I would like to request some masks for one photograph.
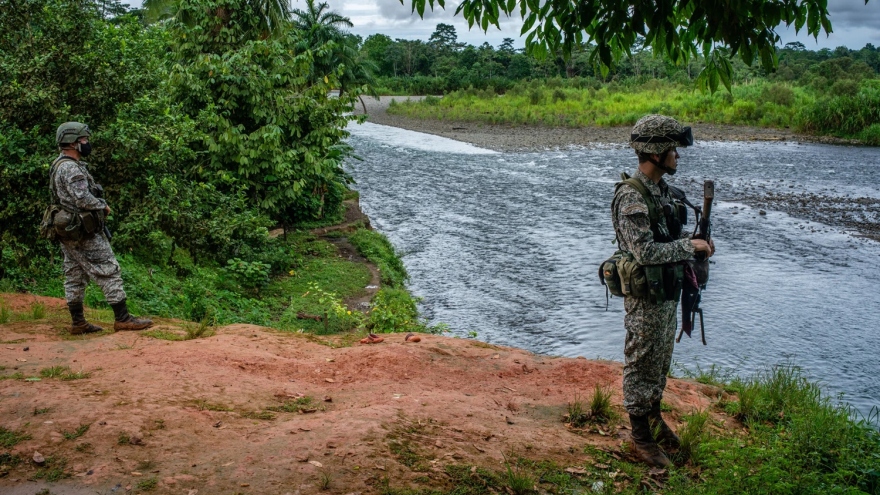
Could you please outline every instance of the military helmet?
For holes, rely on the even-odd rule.
[[[74,143],[79,139],[83,137],[90,137],[90,131],[87,124],[76,122],[66,122],[59,126],[56,133],[56,145],[60,146]]]
[[[638,153],[661,154],[669,150],[680,146],[684,147],[693,145],[693,135],[690,127],[683,126],[673,118],[655,114],[645,116],[638,120],[632,130],[630,144]]]

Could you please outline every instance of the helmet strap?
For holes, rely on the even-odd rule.
[[[669,175],[675,175],[677,170],[670,168],[665,165],[665,162],[671,150],[668,149],[662,153],[658,155],[660,157],[659,161],[649,157],[648,160],[654,165],[658,168],[665,172]]]

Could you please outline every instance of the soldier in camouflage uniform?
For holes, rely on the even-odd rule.
[[[664,467],[671,463],[658,446],[658,441],[674,448],[679,447],[679,439],[661,417],[660,405],[672,358],[674,338],[677,322],[676,315],[677,297],[661,302],[646,298],[626,297],[624,302],[626,335],[623,385],[624,405],[631,418],[633,447],[638,457],[649,465]],[[652,229],[648,206],[641,193],[626,183],[617,189],[612,207],[612,218],[620,249],[631,253],[639,265],[667,265],[690,259],[700,250],[711,256],[715,248],[704,240],[690,239],[690,234],[682,233],[677,239],[670,235],[665,216],[659,214],[658,237]],[[659,115],[648,115],[637,122],[632,131],[630,146],[635,149],[639,159],[639,166],[632,178],[641,182],[660,207],[671,204],[673,199],[666,183],[661,177],[665,174],[673,175],[677,171],[678,146],[687,146],[694,142],[689,128],[682,127],[675,119]]]
[[[100,286],[115,315],[114,330],[141,330],[153,325],[151,320],[137,318],[129,314],[119,266],[108,240],[103,233],[103,218],[112,212],[105,200],[95,196],[99,190],[82,159],[91,153],[90,132],[87,125],[75,122],[68,122],[59,127],[56,134],[56,141],[61,153],[52,165],[50,183],[55,203],[63,208],[55,217],[55,229],[64,233],[64,224],[69,224],[77,213],[93,213],[92,217],[100,222],[96,232],[75,232],[71,235],[60,238],[62,251],[64,255],[65,294],[72,319],[71,334],[81,334],[102,331],[100,327],[85,321],[83,303],[85,289],[90,279]]]

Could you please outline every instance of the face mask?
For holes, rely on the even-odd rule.
[[[86,157],[90,155],[92,148],[90,143],[77,143],[77,149],[82,157]]]

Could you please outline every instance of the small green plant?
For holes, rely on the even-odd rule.
[[[360,312],[349,310],[344,304],[342,300],[335,292],[327,291],[322,288],[315,282],[310,282],[307,294],[311,297],[315,297],[323,310],[323,316],[322,320],[325,333],[330,333],[330,323],[332,315],[336,327],[340,330],[345,330],[357,327],[362,323],[363,316]]]
[[[322,491],[326,491],[330,489],[332,480],[332,475],[327,472],[321,472],[318,482],[318,488]]]
[[[149,478],[145,478],[140,480],[136,483],[136,489],[143,491],[151,491],[156,488],[158,484],[158,480],[154,476]]]
[[[612,392],[610,388],[601,386],[596,383],[590,402],[590,409],[589,416],[592,421],[605,423],[614,417],[614,412],[611,406],[611,400]]]
[[[681,445],[677,455],[682,462],[688,460],[697,465],[701,460],[699,456],[699,447],[704,442],[705,436],[705,430],[709,417],[708,411],[701,411],[684,417],[685,425],[679,429],[678,433]]]
[[[6,448],[10,448],[23,441],[28,440],[32,437],[28,434],[13,430],[9,430],[1,426],[0,427],[0,447]]]
[[[120,445],[129,445],[131,442],[131,437],[126,433],[120,433],[117,439],[117,444]]]
[[[231,407],[220,404],[215,403],[211,403],[204,399],[200,399],[194,402],[198,410],[203,410],[223,412],[227,412],[232,411]]]
[[[367,326],[377,333],[384,332],[397,332],[420,331],[421,327],[418,318],[417,301],[404,289],[381,288],[374,298],[369,314],[369,322]]]
[[[75,450],[78,452],[84,453],[85,452],[89,452],[93,450],[93,446],[92,444],[88,442],[84,442],[76,445]]]
[[[0,304],[0,324],[4,324],[8,323],[11,319],[12,314],[10,309],[4,304]]]
[[[269,275],[271,271],[271,265],[258,261],[244,261],[238,258],[234,258],[227,261],[226,269],[244,288],[257,290],[266,286],[269,282]]]
[[[472,339],[476,339],[478,336],[478,335],[477,331],[473,330],[469,330],[467,333],[467,337]]]
[[[33,413],[34,416],[50,413],[51,408],[36,408],[35,406]]]
[[[589,422],[589,415],[586,410],[584,402],[580,398],[578,394],[575,394],[574,400],[568,403],[567,409],[567,413],[564,420],[573,428],[582,428]]]
[[[536,478],[522,466],[513,466],[504,455],[505,459],[506,471],[504,480],[507,488],[512,495],[526,495],[536,492]]]
[[[44,303],[40,302],[33,302],[30,307],[31,312],[30,315],[31,319],[38,320],[42,319],[46,317],[46,307]]]
[[[90,429],[90,424],[82,424],[71,432],[63,431],[62,433],[63,437],[67,440],[74,440],[80,437],[86,433]]]
[[[190,340],[209,337],[215,334],[216,319],[211,314],[206,314],[197,325],[189,324],[185,325],[186,336],[184,340]]]

